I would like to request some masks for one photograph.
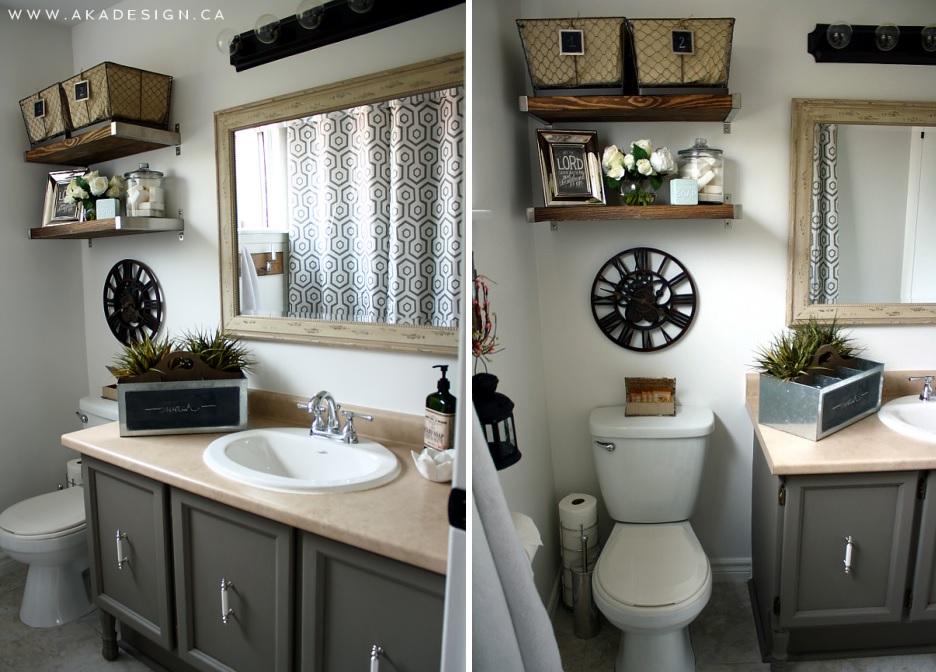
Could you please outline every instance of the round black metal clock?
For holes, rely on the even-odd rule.
[[[147,266],[136,260],[124,259],[113,266],[106,277],[103,294],[103,309],[109,328],[117,339],[126,345],[133,341],[140,341],[147,337],[153,338],[157,332],[162,318],[162,301],[157,278]]]
[[[692,322],[696,311],[697,297],[695,283],[687,270],[677,259],[659,249],[640,247],[623,251],[606,262],[595,277],[591,293],[592,312],[601,331],[619,346],[636,351],[655,351],[670,346],[685,334]]]

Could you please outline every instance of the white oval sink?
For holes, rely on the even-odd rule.
[[[926,402],[920,401],[918,394],[895,399],[883,405],[878,412],[878,416],[882,422],[891,429],[907,436],[921,440],[936,443],[936,399]]]
[[[204,461],[213,471],[238,482],[260,488],[288,492],[317,493],[347,492],[374,488],[393,480],[400,471],[400,464],[394,454],[381,444],[363,439],[355,445],[310,435],[308,429],[287,427],[249,430],[229,434],[211,442],[204,452]]]

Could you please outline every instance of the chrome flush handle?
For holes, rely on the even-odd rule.
[[[603,448],[609,452],[613,452],[617,446],[612,442],[606,442],[595,440],[594,443],[597,447]]]

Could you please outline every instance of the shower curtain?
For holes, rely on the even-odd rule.
[[[810,270],[809,303],[831,304],[837,302],[839,254],[838,182],[836,170],[837,154],[837,124],[818,124],[813,156],[813,169],[810,248]]]
[[[462,86],[319,115],[288,123],[287,129],[291,256],[289,264],[289,315],[296,317],[412,325],[458,326],[461,287],[464,150],[463,134],[464,94]]]

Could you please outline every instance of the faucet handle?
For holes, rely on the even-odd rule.
[[[914,376],[908,377],[908,381],[923,380],[923,387],[919,396],[920,401],[929,401],[933,393],[932,383],[934,379],[934,375],[924,375],[922,376]]]
[[[351,411],[343,410],[341,411],[346,419],[345,424],[340,434],[347,443],[358,443],[358,439],[353,422],[353,418],[360,418],[369,421],[373,421],[373,416],[371,415],[358,414]]]

